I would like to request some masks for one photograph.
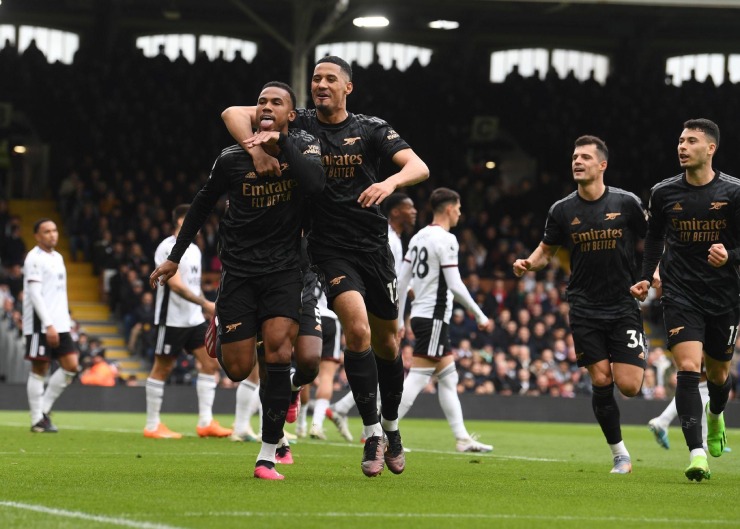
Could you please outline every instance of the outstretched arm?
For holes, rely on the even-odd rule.
[[[488,318],[477,304],[470,294],[467,288],[463,282],[460,275],[459,268],[455,266],[443,267],[444,277],[448,287],[455,297],[468,311],[474,313],[479,329],[483,330],[488,324]]]
[[[169,279],[168,284],[171,290],[186,300],[201,307],[206,317],[212,318],[215,311],[215,304],[207,300],[202,294],[198,295],[193,292],[182,282],[179,271]]]
[[[630,292],[632,296],[640,301],[644,301],[647,297],[651,283],[654,283],[654,278],[659,262],[664,250],[665,242],[665,235],[661,232],[656,233],[651,230],[647,233],[644,243],[643,259],[641,279],[630,288]]]
[[[559,246],[552,246],[541,242],[528,258],[524,259],[518,259],[514,262],[513,267],[514,274],[518,277],[522,277],[527,271],[539,271],[546,267],[559,248]]]
[[[358,202],[364,207],[368,207],[380,203],[398,188],[413,185],[426,180],[429,176],[429,170],[427,166],[412,149],[408,148],[399,151],[393,155],[392,160],[400,169],[397,173],[393,174],[383,181],[374,184],[365,189],[358,198]]]
[[[398,278],[397,286],[399,302],[398,325],[399,330],[403,328],[405,324],[404,314],[412,273],[412,263],[404,259],[401,266],[400,274]]]

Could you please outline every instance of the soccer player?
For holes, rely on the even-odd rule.
[[[400,277],[400,273],[403,263],[403,246],[401,237],[406,232],[411,232],[414,228],[418,212],[415,208],[412,199],[405,194],[400,192],[394,192],[383,202],[383,209],[388,221],[388,238],[391,251],[394,257],[396,274]],[[402,310],[403,306],[398,308]]]
[[[306,248],[307,242],[305,236],[301,241],[301,267],[303,279],[303,289],[302,294],[303,310],[300,321],[298,335],[294,348],[295,365],[293,375],[291,379],[291,404],[286,422],[293,423],[299,418],[301,407],[301,398],[308,402],[309,386],[320,374],[323,345],[323,322],[318,302],[321,289],[318,276],[310,267],[310,262]],[[305,421],[305,409],[301,419]],[[286,445],[282,450],[289,450]],[[298,423],[298,433],[302,433],[299,427]]]
[[[37,244],[27,255],[24,264],[23,333],[25,337],[26,351],[25,358],[32,362],[27,384],[27,390],[31,419],[31,431],[37,433],[55,433],[59,430],[51,422],[49,415],[55,401],[77,374],[79,367],[77,350],[70,334],[71,323],[67,293],[67,275],[63,257],[55,250],[58,240],[58,228],[51,219],[41,218],[34,225],[34,234]],[[52,360],[57,360],[60,366],[51,376],[45,390],[44,385]]]
[[[393,192],[383,203],[382,209],[388,220],[388,234],[389,246],[394,258],[394,267],[397,277],[399,277],[403,260],[403,246],[401,237],[404,232],[410,232],[415,226],[417,214],[412,199],[402,192]],[[355,403],[352,392],[348,392],[345,396],[328,408],[327,415],[334,423],[343,437],[348,441],[352,441],[352,435],[349,431],[348,426],[347,414],[354,407]],[[402,313],[405,308],[402,304],[398,309]]]
[[[594,136],[582,136],[576,139],[571,165],[577,190],[552,205],[548,213],[543,240],[527,259],[516,259],[513,265],[514,274],[521,278],[526,272],[542,270],[548,264],[560,246],[566,246],[570,251],[571,276],[567,291],[570,308],[570,319],[578,366],[587,368],[593,385],[592,404],[594,413],[613,455],[613,467],[610,473],[623,474],[630,473],[632,469],[631,459],[622,437],[619,409],[613,393],[615,384],[626,397],[633,397],[639,393],[646,364],[647,349],[640,308],[630,294],[630,288],[636,276],[635,245],[647,229],[647,215],[639,199],[634,194],[604,184],[604,173],[608,164],[608,149],[603,140]]]
[[[316,63],[311,81],[311,92],[316,110],[300,109],[292,126],[305,130],[319,138],[322,149],[322,159],[327,178],[326,189],[312,201],[312,225],[308,238],[310,258],[322,273],[330,307],[338,316],[345,334],[345,371],[363,422],[363,433],[366,439],[361,467],[367,477],[379,476],[385,465],[394,473],[401,473],[406,465],[398,424],[398,407],[402,393],[404,373],[402,360],[398,352],[397,325],[398,304],[397,283],[388,242],[386,220],[380,211],[380,203],[399,187],[415,184],[428,178],[428,167],[389,124],[379,118],[347,112],[347,97],[353,90],[351,66],[337,56],[326,56]],[[259,157],[260,141],[251,140],[251,125],[255,117],[253,107],[230,107],[222,115],[231,133],[254,157]],[[391,159],[400,170],[381,181],[380,164],[383,159]],[[382,405],[382,424],[378,414],[376,399],[379,383]]]
[[[653,434],[658,444],[665,449],[669,449],[670,445],[668,437],[668,429],[671,423],[678,415],[675,395],[668,405],[660,415],[652,419],[648,423],[648,427]],[[698,386],[702,405],[704,408],[709,400],[709,395],[705,376],[703,376]],[[706,449],[707,428],[706,415],[702,413],[702,435],[703,445]]]
[[[450,346],[448,331],[453,305],[453,297],[474,314],[479,328],[484,330],[490,321],[473,299],[462,281],[458,267],[459,242],[449,230],[457,225],[461,214],[460,195],[448,188],[437,188],[431,193],[429,201],[433,212],[432,223],[418,232],[411,240],[399,276],[399,306],[404,307],[409,286],[414,291],[409,324],[416,338],[410,370],[405,382],[399,413],[399,419],[403,418],[433,376],[437,376],[439,403],[457,441],[456,449],[461,452],[490,452],[494,447],[479,442],[470,435],[464,426],[462,410],[457,390],[458,374]],[[403,314],[399,311],[399,327],[404,328]]]
[[[341,361],[342,350],[341,345],[341,326],[335,313],[328,308],[326,297],[323,291],[319,293],[318,304],[320,313],[322,333],[322,343],[321,362],[319,367],[318,384],[315,394],[315,402],[311,424],[308,434],[315,439],[327,440],[323,427],[324,419],[333,413],[329,410],[329,405],[333,392],[334,379]],[[347,427],[345,416],[344,427],[338,426],[341,434],[346,440],[351,442],[353,438]],[[351,402],[354,406],[354,398]]]
[[[163,288],[157,289],[154,322],[158,329],[153,365],[146,383],[146,402],[147,416],[144,437],[159,439],[170,438],[180,439],[182,435],[169,429],[159,418],[164,394],[165,384],[175,365],[176,360],[183,350],[192,353],[200,363],[196,386],[199,414],[196,430],[199,437],[225,437],[231,435],[233,430],[221,427],[213,417],[212,410],[217,384],[218,362],[207,354],[205,346],[206,317],[213,319],[216,305],[204,298],[201,287],[201,253],[198,247],[191,243],[185,251],[179,263],[178,269]],[[190,205],[183,204],[176,207],[172,213],[174,233],[159,244],[154,255],[155,267],[161,265],[167,258],[175,244]]]
[[[655,185],[651,191],[649,209],[650,217],[645,246],[641,280],[630,289],[637,299],[644,300],[650,287],[650,279],[658,263],[662,287],[662,302],[668,346],[672,353],[677,367],[676,407],[690,454],[690,463],[685,472],[687,479],[700,481],[711,477],[701,435],[702,405],[699,388],[702,360],[705,364],[709,401],[705,408],[707,419],[707,444],[710,455],[717,457],[722,455],[726,441],[723,412],[731,390],[730,365],[737,336],[737,327],[740,316],[740,289],[737,266],[740,262],[740,181],[713,168],[712,161],[719,144],[720,134],[718,125],[707,119],[693,119],[685,122],[678,141],[677,153],[682,172]]]
[[[240,442],[255,441],[260,440],[260,435],[253,430],[250,422],[252,416],[258,413],[260,404],[259,399],[259,370],[255,367],[248,377],[240,382],[236,390],[236,401],[235,418],[233,427],[233,431],[230,437],[232,441]]]
[[[219,229],[223,270],[217,302],[218,334],[220,346],[216,348],[220,363],[229,378],[238,382],[248,377],[255,364],[256,332],[261,331],[265,351],[261,367],[261,399],[263,410],[262,445],[254,470],[255,478],[274,480],[285,479],[275,469],[277,443],[281,440],[291,396],[290,366],[293,343],[296,339],[301,308],[302,277],[299,264],[302,214],[305,196],[322,192],[325,180],[319,144],[314,137],[300,130],[288,131],[288,123],[296,117],[294,92],[287,84],[272,81],[266,84],[259,95],[256,114],[259,131],[255,137],[283,168],[280,176],[265,177],[258,175],[252,157],[237,145],[225,149],[217,159],[211,171],[210,178],[196,196],[185,218],[176,243],[166,261],[155,269],[150,278],[152,285],[163,284],[177,271],[177,264],[221,195],[228,192],[229,206],[221,221]]]

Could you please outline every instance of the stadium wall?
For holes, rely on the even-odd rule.
[[[464,394],[460,396],[466,420],[497,420],[594,423],[590,397],[572,398],[482,396]],[[66,389],[55,405],[56,411],[135,412],[145,413],[146,406],[145,387],[114,387],[110,388],[73,385]],[[660,414],[668,401],[648,401],[641,399],[619,400],[622,424],[644,425],[652,418]],[[162,413],[188,413],[197,414],[197,399],[195,386],[166,386]],[[27,410],[27,401],[25,384],[0,384],[0,410]],[[420,394],[407,417],[444,419],[436,395]],[[214,413],[230,415],[234,413],[235,389],[218,389],[214,405]],[[728,427],[740,427],[740,402],[731,400],[728,404],[726,419]]]

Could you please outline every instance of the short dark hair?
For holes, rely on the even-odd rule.
[[[277,81],[271,81],[262,86],[262,91],[270,87],[276,87],[284,90],[289,93],[293,109],[297,108],[297,101],[295,93],[291,86],[283,82]]]
[[[698,130],[702,132],[713,140],[717,147],[719,146],[720,132],[718,125],[709,119],[702,118],[701,118],[687,120],[684,124],[684,129]]]
[[[178,220],[185,217],[188,212],[190,208],[190,204],[180,204],[173,209],[172,214],[172,222],[176,225]]]
[[[53,219],[49,218],[41,218],[34,223],[34,228],[33,226],[34,233],[38,233],[41,225],[46,222],[54,222]]]
[[[431,193],[429,201],[432,209],[434,213],[442,212],[445,207],[449,204],[454,204],[460,201],[460,195],[455,191],[448,188],[441,187],[436,189]]]
[[[381,208],[383,213],[386,217],[389,216],[390,212],[401,204],[406,200],[411,198],[403,192],[394,192],[385,199],[382,204]]]
[[[343,59],[337,56],[328,55],[319,59],[316,63],[316,65],[323,63],[330,63],[339,66],[341,71],[347,75],[349,81],[352,81],[352,69],[350,65]]]
[[[608,149],[606,143],[600,138],[596,136],[592,135],[582,135],[576,139],[574,145],[575,147],[589,145],[595,145],[598,152],[600,153],[604,160],[608,161],[609,155]]]

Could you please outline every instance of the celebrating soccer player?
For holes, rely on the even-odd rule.
[[[548,264],[560,246],[565,246],[570,250],[571,276],[567,291],[570,308],[570,319],[578,365],[587,367],[593,386],[592,405],[595,416],[611,449],[613,460],[612,473],[626,474],[632,471],[631,458],[622,438],[619,409],[613,393],[615,384],[625,396],[632,397],[639,393],[646,364],[647,346],[639,306],[630,294],[630,287],[636,277],[635,246],[638,239],[644,236],[647,226],[646,213],[639,199],[634,194],[604,184],[604,173],[608,164],[608,149],[603,140],[594,136],[581,136],[576,141],[571,163],[577,190],[552,205],[548,213],[543,240],[528,258],[516,260],[513,265],[514,274],[519,278],[527,272],[540,270]]]
[[[712,161],[719,144],[719,126],[707,119],[693,119],[685,122],[678,143],[678,159],[683,172],[652,187],[649,207],[650,219],[645,244],[642,279],[632,287],[632,294],[643,301],[647,295],[653,273],[658,264],[663,293],[662,302],[667,341],[677,366],[676,408],[690,454],[690,463],[684,473],[689,480],[709,479],[711,475],[702,441],[702,403],[699,389],[702,361],[705,365],[709,398],[706,408],[708,451],[714,457],[721,457],[726,443],[723,412],[731,390],[730,363],[734,350],[740,316],[740,289],[737,267],[740,262],[740,180],[713,169]]]

